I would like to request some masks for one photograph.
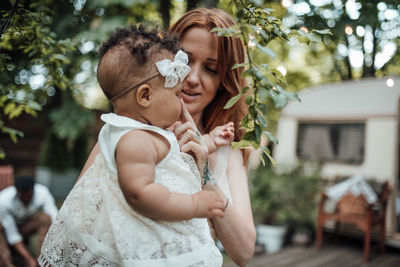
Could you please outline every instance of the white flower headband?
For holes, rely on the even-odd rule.
[[[188,55],[181,50],[179,50],[175,56],[173,63],[169,59],[165,59],[156,62],[156,66],[158,70],[158,72],[148,77],[133,84],[111,96],[109,100],[113,101],[121,97],[137,87],[142,84],[154,78],[159,75],[165,76],[165,85],[164,83],[165,88],[171,88],[177,85],[179,78],[182,82],[191,69],[188,65]]]
[[[178,82],[178,76],[182,82],[191,69],[188,65],[188,55],[181,50],[179,50],[175,56],[173,63],[168,59],[166,59],[156,62],[157,69],[164,78],[165,76],[165,87],[170,88],[175,87]]]

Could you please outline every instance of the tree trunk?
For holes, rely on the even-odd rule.
[[[196,8],[198,3],[198,0],[187,0],[187,7],[186,11],[189,11]]]
[[[364,64],[362,77],[374,77],[375,75],[375,66],[374,66],[377,50],[377,39],[375,35],[376,27],[377,27],[375,24],[372,30],[373,36],[373,50],[371,55],[372,61],[371,65],[370,66],[366,66],[365,64],[365,60],[364,59]]]
[[[347,69],[348,73],[347,71],[347,80],[349,80],[353,79],[352,74],[352,68],[350,63],[349,52],[346,58],[345,56],[345,62]],[[346,47],[349,48],[349,43],[347,37],[345,37],[345,39]]]
[[[163,24],[163,26],[164,30],[168,30],[170,25],[170,15],[171,1],[169,0],[160,0],[160,13],[162,18]]]
[[[215,8],[217,5],[217,1],[215,0],[203,0],[204,6],[208,8]]]
[[[340,65],[340,61],[335,58],[335,51],[332,50],[327,47],[327,48],[330,52],[331,57],[334,65],[334,69],[333,72],[337,71],[336,72],[340,75],[340,79],[342,80],[344,80],[346,79],[345,74],[344,74]]]

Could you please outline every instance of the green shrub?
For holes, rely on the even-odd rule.
[[[300,165],[286,172],[278,172],[271,166],[261,166],[250,173],[251,189],[251,199],[253,211],[256,223],[271,224],[285,224],[297,231],[313,231],[315,227],[316,214],[317,210],[317,201],[319,193],[324,186],[326,181],[319,177],[319,168],[315,168],[311,171],[306,172],[304,165]]]

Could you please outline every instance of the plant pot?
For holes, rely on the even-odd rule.
[[[278,252],[282,247],[286,232],[287,232],[287,226],[265,225],[261,224],[256,227],[257,233],[257,242],[262,245],[264,246],[265,250],[268,254]]]

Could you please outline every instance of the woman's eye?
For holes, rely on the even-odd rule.
[[[206,70],[214,74],[218,74],[217,70],[212,69],[214,68],[206,67]]]

